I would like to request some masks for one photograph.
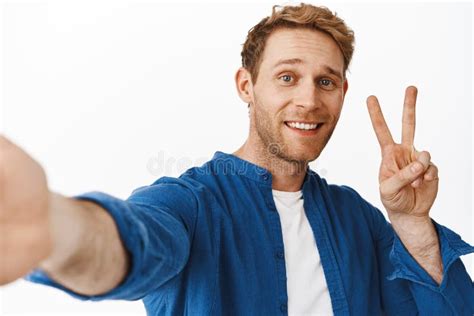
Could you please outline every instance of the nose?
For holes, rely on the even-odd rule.
[[[321,106],[321,101],[319,92],[317,88],[316,83],[311,80],[305,80],[300,86],[297,90],[297,95],[296,102],[297,106],[309,110],[317,108]]]

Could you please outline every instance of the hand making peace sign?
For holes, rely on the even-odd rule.
[[[436,197],[438,189],[438,169],[431,161],[430,154],[426,151],[417,151],[413,145],[415,130],[415,110],[417,91],[415,87],[411,86],[406,89],[405,95],[402,124],[402,139],[401,144],[395,143],[383,116],[379,103],[375,96],[371,96],[366,100],[373,127],[380,145],[382,154],[382,159],[379,174],[380,196],[383,204],[391,218],[397,218],[408,216],[428,218],[430,209]]]

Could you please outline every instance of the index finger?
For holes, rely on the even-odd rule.
[[[378,101],[375,96],[369,96],[367,99],[367,105],[372,124],[381,148],[394,144],[394,142],[390,131],[387,125],[382,112]]]

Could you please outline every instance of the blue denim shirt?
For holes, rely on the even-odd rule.
[[[136,300],[143,299],[148,315],[286,315],[288,303],[283,239],[279,216],[272,197],[272,177],[269,171],[230,154],[216,152],[213,159],[201,166],[189,169],[178,178],[162,177],[149,186],[139,188],[125,201],[100,192],[88,193],[75,197],[96,202],[105,208],[115,219],[123,242],[131,257],[131,265],[128,275],[118,287],[102,295],[87,297],[71,292],[52,280],[40,270],[36,270],[27,277],[31,281],[57,287],[78,298],[91,300],[114,299]],[[444,273],[442,284],[438,286],[410,255],[381,212],[362,198],[352,189],[346,186],[329,185],[312,170],[308,168],[302,188],[305,211],[314,234],[335,315],[472,315],[474,311],[474,291],[472,281],[459,257],[474,251],[473,247],[462,241],[459,235],[434,221],[440,241]]]

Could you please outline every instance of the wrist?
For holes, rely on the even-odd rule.
[[[439,248],[439,243],[438,236],[434,224],[429,216],[421,217],[406,215],[401,216],[389,216],[390,221],[394,230],[404,245],[412,255],[416,255],[423,256],[423,254],[431,252],[433,248]]]
[[[48,271],[55,271],[60,269],[68,264],[79,250],[83,233],[83,216],[81,215],[83,206],[79,204],[80,202],[55,193],[51,192],[50,197],[49,211],[51,239],[50,249],[51,249],[49,256],[39,264],[40,267]]]

